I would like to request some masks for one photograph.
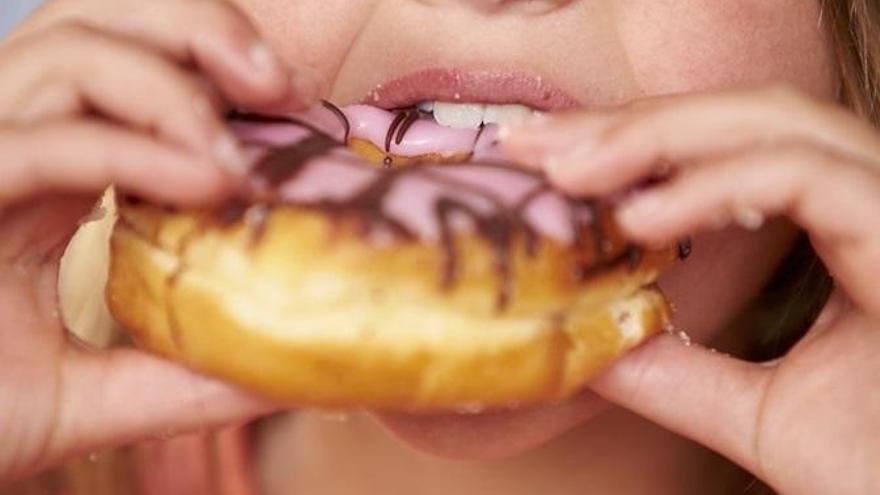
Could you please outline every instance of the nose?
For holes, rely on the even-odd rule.
[[[507,9],[514,10],[519,10],[532,13],[542,13],[560,8],[571,3],[576,0],[417,0],[421,3],[428,5],[452,5],[457,4],[461,6],[469,7],[482,12],[493,12]]]

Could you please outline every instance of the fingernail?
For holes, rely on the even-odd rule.
[[[235,175],[242,175],[246,173],[247,169],[247,161],[244,154],[240,148],[238,141],[231,133],[223,133],[216,139],[213,150],[214,156],[225,170]]]
[[[528,138],[530,134],[536,133],[544,129],[548,126],[550,119],[544,112],[534,111],[527,115],[519,115],[505,122],[500,123],[498,129],[498,139],[502,142],[509,140],[513,135],[517,138]]]
[[[499,126],[499,130],[498,134],[501,141],[508,139],[512,134],[523,135],[540,131],[548,126],[550,119],[545,113],[536,111],[528,115],[518,116],[514,119],[503,123]]]
[[[743,208],[739,208],[734,211],[733,216],[737,224],[743,228],[750,231],[757,231],[764,225],[766,218],[759,210],[752,208],[747,207]]]
[[[252,66],[260,72],[266,73],[279,72],[281,69],[281,64],[279,60],[272,50],[262,41],[256,41],[249,46],[248,53],[248,58]]]
[[[547,157],[544,161],[543,166],[545,171],[551,176],[557,178],[564,175],[570,170],[576,169],[580,175],[586,170],[588,166],[583,164],[582,159],[578,155],[566,154],[564,155],[552,155]]]
[[[518,119],[511,124],[527,129],[538,130],[548,127],[551,119],[547,113],[539,111],[533,111],[530,115],[524,116]]]
[[[659,213],[666,206],[666,202],[659,194],[646,192],[634,195],[632,199],[622,205],[618,210],[617,214],[620,222],[629,225],[639,225],[648,221]]]
[[[496,137],[497,141],[502,143],[508,140],[511,134],[511,130],[512,124],[507,123],[499,125]]]

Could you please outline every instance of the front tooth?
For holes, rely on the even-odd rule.
[[[522,121],[532,115],[533,110],[525,106],[516,104],[508,104],[506,105],[487,105],[483,117],[483,122],[487,124],[493,123],[498,124],[511,124]]]
[[[475,104],[463,104],[440,102],[434,102],[433,115],[436,122],[447,127],[473,129],[479,128],[483,121],[485,110],[485,105]]]

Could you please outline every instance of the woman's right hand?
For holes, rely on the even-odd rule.
[[[273,406],[230,387],[134,349],[100,352],[83,348],[67,337],[57,306],[57,270],[63,246],[104,189],[111,184],[161,203],[198,204],[219,199],[248,164],[222,118],[226,106],[296,110],[316,99],[321,84],[308,68],[288,69],[269,49],[245,15],[223,0],[62,0],[53,2],[0,45],[0,413],[0,483],[25,476],[73,455],[138,439],[246,419],[270,410]]]

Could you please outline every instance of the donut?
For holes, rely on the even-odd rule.
[[[569,397],[615,358],[669,325],[670,307],[654,282],[663,270],[679,259],[681,248],[649,250],[628,243],[613,220],[613,205],[600,199],[572,198],[553,188],[541,175],[498,159],[498,153],[478,144],[492,133],[441,135],[442,152],[419,143],[431,124],[406,113],[357,106],[343,110],[327,104],[307,113],[289,117],[235,116],[233,125],[255,157],[255,166],[233,199],[212,208],[181,209],[147,203],[130,195],[119,198],[119,218],[111,238],[111,260],[106,295],[110,311],[140,346],[289,405],[416,412],[468,411],[506,408]]]
[[[237,113],[232,116],[234,124],[245,139],[259,146],[278,146],[290,141],[302,127],[306,127],[313,131],[319,132],[347,145],[349,149],[370,163],[387,168],[393,168],[418,163],[457,163],[472,159],[499,161],[504,159],[497,146],[498,125],[484,125],[474,129],[465,129],[446,127],[438,124],[431,118],[431,114],[416,107],[388,110],[361,104],[340,108],[327,101],[310,111],[293,116],[280,117]]]

